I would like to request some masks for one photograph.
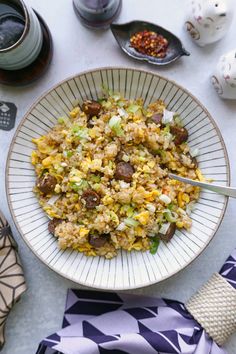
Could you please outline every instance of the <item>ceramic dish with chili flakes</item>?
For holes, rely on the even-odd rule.
[[[110,27],[115,38],[122,51],[134,59],[147,62],[156,65],[167,65],[177,60],[182,56],[188,56],[191,54],[186,51],[180,39],[168,30],[155,24],[144,21],[132,21],[132,22],[121,24],[111,24]]]
[[[204,179],[197,165],[196,151],[190,151],[188,144],[188,131],[180,125],[180,116],[167,110],[163,101],[158,100],[144,107],[142,99],[128,100],[117,94],[111,94],[98,101],[85,101],[81,107],[77,106],[70,113],[70,117],[60,117],[57,124],[45,135],[32,140],[37,146],[30,157],[38,178],[34,190],[42,207],[51,219],[49,223],[49,231],[57,237],[61,249],[71,248],[90,256],[103,256],[110,258],[116,256],[119,249],[156,252],[160,240],[167,242],[171,239],[177,229],[191,229],[190,213],[194,203],[199,198],[199,189],[168,178],[168,172],[172,171],[186,177],[202,180]]]

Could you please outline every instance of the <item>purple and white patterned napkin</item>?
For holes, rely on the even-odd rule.
[[[235,249],[228,258],[219,272],[221,276],[225,278],[230,285],[236,289],[236,249]]]
[[[217,345],[187,310],[183,304],[177,301],[141,296],[129,295],[122,293],[103,292],[79,290],[68,290],[62,329],[42,341],[39,346],[36,354],[104,354],[108,353],[117,354],[173,354],[177,353],[186,354],[226,354],[225,350]],[[236,289],[236,249],[227,260],[219,273]]]
[[[5,327],[8,316],[11,310],[15,304],[20,298],[22,294],[26,291],[26,287],[23,270],[21,264],[17,251],[17,246],[12,235],[11,229],[5,217],[0,210],[0,352],[5,342]]]

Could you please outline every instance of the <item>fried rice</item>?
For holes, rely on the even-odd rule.
[[[60,249],[72,248],[89,256],[103,256],[110,258],[116,256],[119,249],[156,252],[160,240],[166,242],[170,240],[176,229],[190,229],[192,224],[190,212],[199,196],[199,188],[169,178],[168,173],[173,172],[182,176],[198,180],[204,180],[195,158],[186,141],[179,141],[174,129],[181,129],[181,118],[178,114],[168,111],[163,101],[158,100],[145,107],[142,99],[132,100],[125,99],[119,94],[112,94],[97,101],[97,111],[89,108],[95,101],[87,101],[81,106],[76,106],[67,117],[59,117],[58,122],[47,134],[33,140],[37,147],[32,153],[31,160],[37,176],[37,181],[34,189],[40,204],[51,220],[49,229],[57,238]],[[129,164],[131,174],[127,177],[121,174],[129,171],[125,170]],[[125,171],[116,170],[123,166]]]

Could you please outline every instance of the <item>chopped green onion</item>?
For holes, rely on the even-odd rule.
[[[166,134],[170,133],[170,127],[171,126],[167,125],[166,126],[163,130],[164,134]]]
[[[108,124],[111,130],[118,136],[123,136],[124,134],[123,129],[121,127],[121,118],[118,116],[114,116],[109,120]]]
[[[119,219],[116,213],[112,211],[110,211],[110,216],[112,221],[118,224],[119,224]]]
[[[60,124],[64,124],[65,122],[65,118],[63,117],[59,117],[58,120],[59,125]]]
[[[74,135],[80,139],[88,139],[88,130],[87,128],[76,125],[75,124],[72,128],[72,133],[73,131]]]
[[[77,192],[85,189],[88,187],[88,182],[86,180],[82,179],[81,180],[80,182],[72,182],[71,184],[71,188],[75,191]]]
[[[72,151],[67,151],[67,157],[70,157],[68,158],[72,157],[73,153]]]
[[[130,206],[128,206],[126,213],[129,219],[131,217],[134,215],[134,208]]]
[[[139,225],[138,221],[135,220],[131,218],[128,218],[124,219],[124,222],[127,226],[132,227],[137,227]]]
[[[154,255],[155,254],[157,253],[158,247],[160,243],[160,240],[156,237],[155,237],[151,239],[150,252],[150,253]]]
[[[93,185],[93,189],[96,191],[98,191],[100,188],[100,183],[96,183]]]
[[[101,87],[103,92],[104,92],[104,94],[108,96],[112,96],[113,95],[113,91],[109,89],[106,85],[102,85]]]
[[[90,178],[92,182],[99,183],[101,181],[101,177],[97,175],[92,174]]]
[[[182,121],[180,116],[176,113],[174,116],[174,120],[175,122],[178,126],[182,126]]]
[[[132,104],[127,108],[127,112],[135,114],[141,107],[138,105]]]
[[[153,150],[153,153],[157,155],[159,155],[163,158],[165,158],[166,154],[166,152],[162,149],[157,149]]]
[[[73,152],[71,151],[63,151],[63,156],[66,157],[70,158],[73,154]]]
[[[47,169],[43,169],[40,176],[42,176],[50,171]]]
[[[178,215],[177,213],[170,211],[172,210],[166,209],[165,208],[164,216],[167,221],[172,223],[177,221]]]
[[[102,106],[107,109],[109,109],[112,105],[113,104],[109,101],[103,101]]]
[[[138,160],[142,162],[145,162],[146,160],[146,158],[142,156],[138,157]]]
[[[122,108],[123,107],[125,106],[125,102],[123,101],[119,101],[118,103],[117,101],[117,105]]]
[[[166,207],[170,210],[172,210],[174,206],[174,205],[175,204],[171,203]]]

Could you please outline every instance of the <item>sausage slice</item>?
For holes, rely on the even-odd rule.
[[[81,198],[85,203],[86,208],[89,209],[93,209],[100,204],[100,197],[94,190],[90,189],[84,191],[81,197]]]
[[[55,234],[55,230],[58,225],[64,221],[61,219],[53,218],[53,219],[49,221],[48,225],[48,229],[50,233],[54,235]]]
[[[161,238],[159,239],[165,242],[169,242],[174,235],[176,230],[176,225],[175,223],[171,223],[166,233],[164,234],[158,233],[158,237]]]
[[[120,150],[117,155],[116,157],[116,161],[119,162],[123,162],[123,158],[125,154],[122,150]]]
[[[188,132],[186,128],[177,126],[175,125],[170,127],[170,133],[175,136],[174,141],[175,145],[180,145],[188,140]]]
[[[57,183],[57,179],[53,176],[49,174],[44,174],[44,175],[37,179],[36,185],[39,190],[45,195],[46,195],[53,192],[55,187]]]
[[[90,245],[94,247],[95,248],[99,248],[104,246],[108,239],[108,234],[103,234],[93,233],[89,235],[89,241]]]
[[[115,175],[114,173],[114,178],[118,180],[122,180],[128,183],[132,181],[132,176],[134,172],[134,169],[132,165],[126,162],[119,162],[116,166]]]
[[[98,116],[99,112],[101,111],[101,107],[102,107],[100,103],[96,101],[90,100],[86,100],[88,101],[84,101],[82,107],[82,111],[90,118],[94,116]]]

